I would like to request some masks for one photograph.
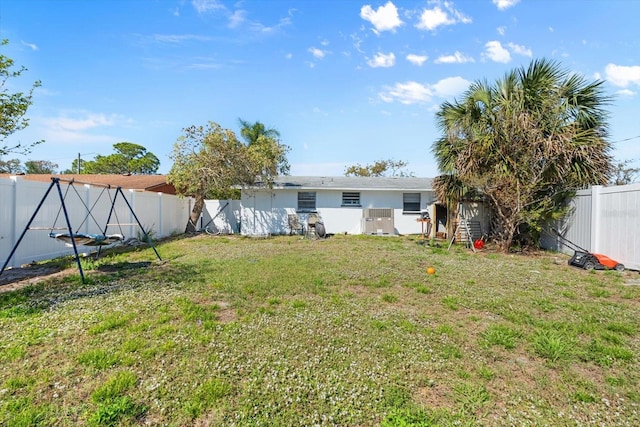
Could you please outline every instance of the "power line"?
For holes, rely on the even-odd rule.
[[[611,142],[613,143],[624,142],[639,138],[640,138],[640,135],[636,136],[623,139],[616,141]]]

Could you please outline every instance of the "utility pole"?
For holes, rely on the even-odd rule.
[[[81,155],[82,154],[78,153],[77,171],[78,174],[82,173],[81,172],[81,164],[80,166],[81,160]]]

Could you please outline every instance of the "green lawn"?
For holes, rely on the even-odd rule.
[[[507,255],[486,251],[475,254],[462,247],[431,248],[410,237],[335,236],[325,240],[308,240],[289,236],[261,239],[202,235],[163,242],[157,247],[165,262],[157,263],[151,249],[108,255],[98,261],[83,261],[88,281],[81,285],[77,273],[16,291],[0,293],[0,426],[239,425],[441,426],[640,425],[640,286],[627,284],[638,272],[589,272],[566,266],[566,256],[557,254]],[[428,265],[436,268],[435,275],[425,274]]]

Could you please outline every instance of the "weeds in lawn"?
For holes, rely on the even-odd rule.
[[[104,349],[92,349],[83,352],[78,355],[77,360],[80,364],[93,368],[96,370],[104,370],[115,366],[120,363],[120,358],[115,354]]]
[[[475,254],[455,245],[450,251],[418,244],[411,238],[395,238],[334,236],[320,242],[282,236],[261,240],[203,235],[160,243],[165,264],[144,263],[153,256],[149,248],[106,256],[87,265],[89,281],[83,284],[77,277],[54,279],[0,296],[0,425],[74,426],[79,425],[353,425],[380,426],[640,425],[640,315],[640,289],[623,285],[618,274],[591,273],[556,264],[543,254],[529,257],[482,252]],[[436,266],[437,275],[425,275],[426,266]]]
[[[455,395],[455,399],[462,407],[465,411],[472,414],[478,411],[484,404],[490,400],[490,396],[484,385],[480,385],[468,383],[465,382],[454,386],[453,389]]]
[[[491,346],[496,345],[501,346],[509,350],[515,348],[519,339],[522,337],[522,333],[506,325],[490,325],[481,335],[485,345]]]
[[[390,294],[383,294],[381,297],[382,301],[389,303],[393,303],[397,301],[398,301],[398,297],[396,295]]]
[[[540,329],[534,332],[532,339],[532,343],[537,355],[552,362],[555,362],[561,360],[569,360],[573,355],[574,342],[564,333],[555,330],[545,329]]]
[[[96,411],[88,417],[89,425],[96,426],[111,426],[120,425],[124,420],[131,422],[135,420],[139,417],[146,411],[146,406],[137,404],[130,396],[119,396],[100,403]]]
[[[224,398],[232,394],[232,387],[227,383],[219,379],[209,379],[200,386],[193,395],[185,404],[184,410],[191,419],[196,419],[205,411]]]

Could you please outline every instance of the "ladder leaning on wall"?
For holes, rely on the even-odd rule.
[[[467,247],[471,247],[474,252],[476,252],[476,249],[474,245],[470,227],[467,219],[461,214],[459,217],[460,219],[457,225],[449,244],[447,251],[449,251],[458,233],[458,232],[465,231],[465,243]]]

